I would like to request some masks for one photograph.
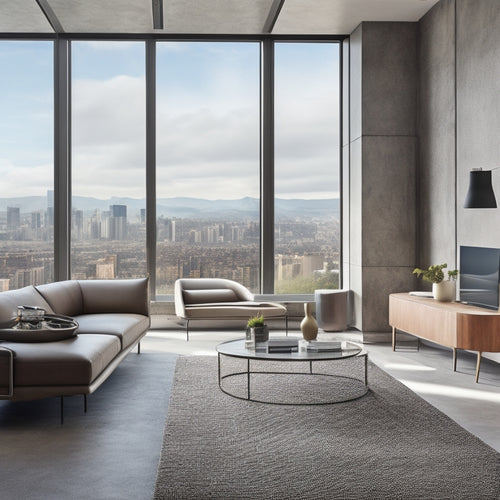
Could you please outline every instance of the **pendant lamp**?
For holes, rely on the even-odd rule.
[[[468,193],[467,193],[464,204],[464,208],[497,208],[497,205],[495,195],[493,191],[491,177],[491,170],[473,169],[470,173]]]

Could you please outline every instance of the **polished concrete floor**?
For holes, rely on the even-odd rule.
[[[471,353],[460,351],[458,356],[457,371],[453,372],[451,351],[434,345],[421,343],[418,352],[415,348],[417,342],[413,341],[402,344],[394,353],[390,344],[364,344],[370,360],[386,371],[476,436],[500,453],[500,364],[486,359],[482,361],[479,383],[475,383],[476,355]],[[149,332],[141,345],[141,350],[145,352],[167,352],[185,355],[216,355],[216,346],[221,342],[243,337],[241,331],[192,331],[188,343],[184,331],[154,329]],[[360,332],[332,333],[320,332],[318,339],[344,339],[362,341]],[[285,333],[272,331],[271,336],[283,335]],[[300,331],[294,331],[290,335],[300,336]]]

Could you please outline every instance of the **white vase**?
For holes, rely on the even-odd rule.
[[[308,341],[315,340],[317,336],[318,330],[318,325],[315,318],[311,315],[310,310],[310,303],[304,303],[305,316],[300,325],[304,340]]]
[[[434,299],[438,301],[447,302],[452,302],[456,300],[456,282],[451,280],[447,280],[439,283],[433,283],[432,290]]]

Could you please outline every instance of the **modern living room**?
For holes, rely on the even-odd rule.
[[[180,59],[188,57],[182,42],[252,42],[263,57],[252,62],[263,87],[253,97],[264,116],[258,116],[257,163],[274,165],[253,178],[265,214],[271,212],[274,199],[255,179],[280,184],[282,170],[273,150],[282,144],[272,128],[280,123],[271,110],[280,106],[280,74],[270,75],[269,65],[279,67],[281,46],[309,42],[337,47],[340,80],[337,179],[340,202],[339,288],[349,291],[348,326],[340,332],[319,331],[318,339],[360,343],[368,361],[367,394],[353,401],[326,405],[276,405],[233,399],[218,388],[218,345],[245,336],[246,321],[193,321],[186,341],[186,322],[175,314],[173,291],[159,292],[159,282],[172,276],[153,267],[162,255],[154,231],[173,242],[175,216],[156,222],[156,197],[166,197],[159,188],[162,172],[152,175],[163,153],[153,134],[162,118],[154,106],[162,97],[159,83],[153,99],[149,85],[141,95],[147,112],[124,143],[143,137],[145,193],[143,255],[129,260],[139,279],[149,275],[151,324],[140,344],[140,353],[130,351],[84,405],[79,396],[64,397],[64,424],[59,421],[59,398],[0,402],[0,421],[2,498],[500,498],[499,461],[500,353],[483,351],[479,379],[475,379],[478,358],[474,349],[458,349],[455,371],[450,348],[431,342],[399,333],[395,351],[391,345],[389,294],[430,290],[430,285],[416,278],[412,269],[446,262],[449,270],[461,268],[461,247],[500,248],[498,208],[464,208],[472,170],[491,171],[493,192],[500,193],[500,165],[498,84],[500,69],[500,3],[495,0],[316,0],[258,0],[250,2],[195,0],[153,0],[99,1],[25,0],[0,6],[0,45],[12,43],[1,58],[22,61],[20,42],[51,44],[19,73],[43,87],[42,57],[50,56],[53,121],[33,142],[50,142],[53,191],[52,281],[84,280],[85,258],[97,241],[78,243],[87,223],[72,206],[86,181],[98,198],[121,178],[135,180],[125,170],[128,149],[113,149],[97,137],[89,150],[81,146],[80,138],[105,133],[127,120],[127,102],[116,100],[113,85],[102,95],[93,81],[96,73],[110,71],[115,53],[98,60],[89,58],[88,47],[105,54],[99,43],[141,45],[144,80],[167,77],[167,51]],[[300,338],[304,302],[314,304],[314,293],[280,294],[275,287],[274,226],[263,216],[260,229],[262,241],[259,286],[252,286],[256,299],[285,303],[290,315],[288,336]],[[17,157],[8,158],[14,121],[4,123],[0,168],[7,185],[14,178],[31,196],[33,185],[43,183],[43,170],[14,176]],[[191,179],[206,189],[240,190],[238,175],[221,179],[218,165],[206,163],[216,182]],[[101,150],[110,149],[117,157],[117,170],[87,169]],[[123,246],[120,201],[114,201],[108,229]],[[4,117],[23,106],[5,78]],[[118,262],[102,257],[91,269],[105,279]],[[224,73],[230,84],[223,89],[228,102],[236,99],[233,87],[242,81]],[[286,337],[282,320],[270,321],[271,336]],[[118,103],[112,120],[101,114],[107,100]],[[107,79],[135,88],[136,80],[117,74]],[[273,388],[273,396],[297,390],[298,383]],[[212,149],[193,139],[191,147],[210,157]],[[37,110],[38,102],[19,83],[20,94]],[[25,245],[21,236],[8,242],[10,254]],[[80,124],[94,114],[98,116],[85,131]],[[235,135],[228,136],[242,150],[248,146]],[[88,231],[92,229],[101,219],[88,217]],[[189,94],[185,87],[177,101],[188,102]],[[3,187],[3,198],[21,191]],[[40,283],[19,280],[11,288]],[[174,186],[181,193],[191,192],[180,182]],[[25,136],[39,123],[34,115]],[[211,134],[208,143],[215,149],[218,138]],[[127,54],[122,63],[131,67],[133,58]],[[9,202],[4,209],[9,232]],[[30,249],[43,243],[29,241]],[[17,148],[28,147],[18,138]],[[12,227],[17,213],[11,208]],[[71,88],[71,77],[80,79]]]

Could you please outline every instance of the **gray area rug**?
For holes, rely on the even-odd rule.
[[[132,351],[121,363],[107,381],[93,394],[88,397],[88,412],[83,412],[83,398],[79,396],[65,398],[65,425],[60,424],[58,398],[16,403],[0,400],[0,499],[75,500],[79,499],[108,500],[127,500],[150,499],[153,495],[161,443],[175,365],[176,355],[144,352],[139,355]]]
[[[155,491],[155,499],[426,499],[500,499],[499,454],[373,364],[369,364],[369,391],[365,396],[350,402],[321,406],[297,406],[264,404],[235,399],[221,392],[217,383],[217,357],[180,357],[177,362]],[[296,391],[297,375],[280,376],[278,391],[272,379],[258,374],[255,382],[267,385],[269,399]],[[355,364],[362,360],[335,362],[337,368],[358,373],[362,368]]]

